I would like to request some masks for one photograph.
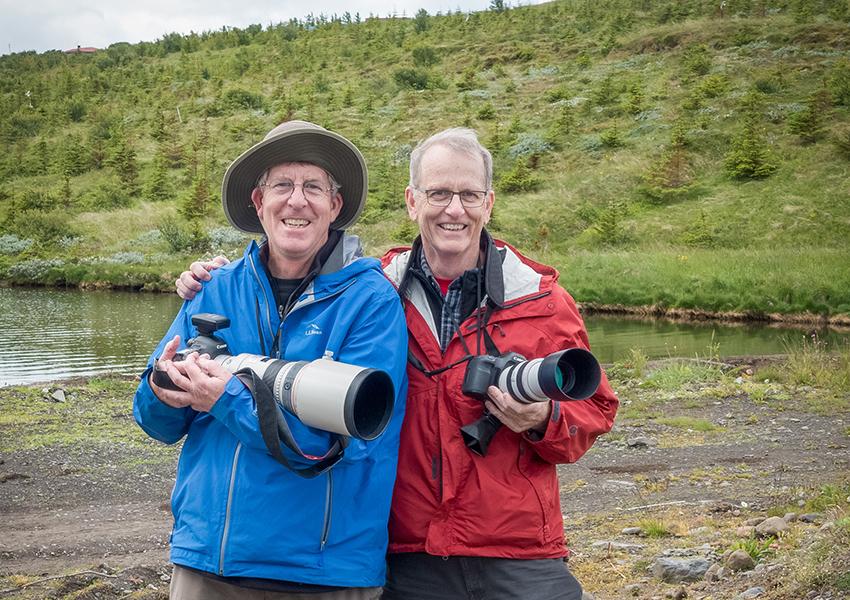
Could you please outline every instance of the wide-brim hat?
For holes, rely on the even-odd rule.
[[[326,170],[339,184],[343,202],[339,215],[330,225],[331,229],[342,230],[354,225],[363,209],[367,193],[367,170],[363,156],[354,144],[342,136],[309,122],[293,120],[285,122],[272,129],[262,140],[235,159],[225,173],[222,185],[222,202],[225,215],[234,227],[246,233],[263,233],[263,229],[251,199],[252,192],[264,171],[281,163],[290,162],[312,163]]]

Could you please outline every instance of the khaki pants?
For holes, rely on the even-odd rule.
[[[298,593],[267,591],[242,587],[217,580],[213,578],[203,576],[188,569],[175,565],[172,576],[170,587],[170,600],[379,600],[383,588],[378,587],[368,588],[352,588],[330,592],[312,593]]]

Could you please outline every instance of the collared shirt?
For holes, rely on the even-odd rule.
[[[451,282],[444,298],[440,287],[427,262],[424,252],[420,252],[420,267],[427,279],[442,298],[441,322],[439,328],[439,339],[441,350],[445,351],[454,334],[458,329],[463,318],[461,307],[462,291],[462,282],[467,273],[478,275],[479,268],[469,270]]]

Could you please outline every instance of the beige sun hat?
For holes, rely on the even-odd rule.
[[[363,209],[367,193],[367,170],[363,156],[354,144],[342,136],[310,122],[295,120],[282,123],[270,131],[263,140],[246,151],[231,163],[224,176],[222,187],[222,201],[224,213],[232,225],[243,232],[252,233],[264,233],[251,199],[251,194],[264,171],[280,163],[291,162],[312,163],[326,170],[340,185],[343,205],[338,216],[330,225],[330,229],[343,230],[355,223]]]

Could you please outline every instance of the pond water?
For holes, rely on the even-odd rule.
[[[0,386],[110,373],[134,374],[142,371],[150,353],[162,337],[180,306],[180,299],[175,294],[148,294],[108,291],[87,291],[32,288],[0,288]],[[785,329],[761,325],[752,326],[678,323],[661,320],[636,320],[589,315],[586,321],[592,349],[602,363],[611,363],[627,356],[631,348],[640,348],[649,358],[706,355],[713,343],[720,356],[758,355],[783,353],[788,343],[799,343],[809,332],[801,329]],[[818,336],[833,346],[850,342],[850,334],[822,330]]]

